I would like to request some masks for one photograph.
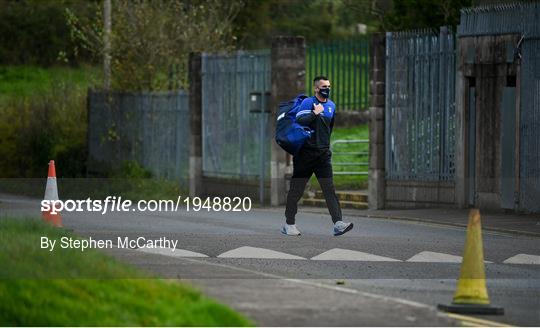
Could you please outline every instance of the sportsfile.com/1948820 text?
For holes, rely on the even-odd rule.
[[[120,196],[108,196],[104,199],[93,199],[89,198],[82,200],[43,200],[41,203],[41,211],[49,212],[55,214],[65,211],[70,212],[99,212],[103,215],[112,212],[169,212],[181,210],[192,211],[211,211],[218,212],[222,211],[229,212],[246,212],[251,210],[252,202],[250,197],[208,197],[204,198],[198,197],[186,197],[178,196],[176,200],[141,200],[134,202],[128,199],[124,199]]]

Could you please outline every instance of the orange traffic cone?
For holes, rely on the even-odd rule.
[[[481,229],[480,214],[479,209],[471,209],[469,216],[464,254],[461,266],[460,275],[452,304],[448,305],[439,304],[438,307],[442,311],[465,314],[496,314],[501,315],[505,313],[503,308],[491,306],[486,286],[486,282]]]
[[[55,200],[59,200],[57,185],[55,167],[54,159],[49,162],[47,183],[44,198],[44,200],[54,201]],[[53,214],[51,209],[48,211],[42,211],[42,219],[46,222],[48,222],[57,227],[62,227],[62,219],[60,213]]]

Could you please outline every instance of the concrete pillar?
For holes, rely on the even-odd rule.
[[[293,98],[300,93],[305,93],[305,62],[306,50],[305,39],[302,37],[279,36],[272,39],[271,56],[271,83],[270,116],[269,131],[273,134],[275,130],[275,125],[279,103]],[[271,204],[275,206],[284,204],[286,197],[286,181],[285,176],[287,172],[287,153],[278,146],[272,137],[271,144],[271,183],[270,187],[271,197]]]
[[[370,209],[381,209],[385,207],[385,187],[386,183],[385,178],[385,62],[386,58],[385,49],[385,45],[386,39],[383,33],[372,35],[370,42],[370,66],[369,70],[370,82],[370,105],[369,109],[370,113],[369,133],[370,139],[369,147],[370,151],[368,188],[369,195],[368,198],[368,205]]]
[[[190,137],[189,174],[189,193],[190,197],[201,196],[203,192],[202,189],[202,78],[201,74],[202,68],[202,59],[200,53],[191,53],[189,59],[189,77],[190,85],[189,89]]]

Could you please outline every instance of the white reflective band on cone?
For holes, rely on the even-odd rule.
[[[45,193],[44,200],[59,200],[56,178],[52,177],[48,177],[47,180],[46,188]]]

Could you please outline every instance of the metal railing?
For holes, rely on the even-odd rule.
[[[140,92],[136,93],[122,92],[107,93],[99,90],[90,90],[88,94],[88,149],[90,160],[95,161],[114,167],[125,161],[135,161],[148,170],[156,177],[180,181],[186,183],[188,179],[190,134],[189,129],[189,95],[184,91],[158,92]]]
[[[369,39],[360,37],[346,40],[336,40],[328,42],[318,42],[308,46],[306,53],[306,93],[310,95],[313,94],[313,79],[319,75],[325,75],[331,80],[332,88],[332,93],[331,98],[338,106],[337,111],[357,111],[367,109],[369,97]]]
[[[455,48],[454,35],[450,29],[443,27],[437,35],[430,30],[395,32],[386,32],[386,124],[385,129],[386,173],[387,179],[400,180],[435,181],[452,181],[454,177],[455,113],[454,91],[455,87]]]
[[[339,139],[332,142],[331,145],[332,154],[334,159],[338,156],[342,156],[355,157],[355,159],[363,158],[365,161],[350,161],[340,162],[333,160],[332,163],[335,166],[342,167],[364,167],[367,169],[369,165],[369,151],[360,150],[356,151],[337,151],[336,149],[337,145],[348,144],[367,144],[369,150],[369,140],[366,139],[350,140]],[[368,175],[368,170],[364,171],[334,171],[334,175]]]

